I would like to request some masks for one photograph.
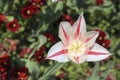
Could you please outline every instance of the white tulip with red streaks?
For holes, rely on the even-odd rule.
[[[59,38],[62,40],[56,43],[56,44],[52,46],[48,52],[47,58],[45,59],[50,59],[55,60],[59,62],[65,62],[72,61],[78,64],[81,63],[85,62],[85,61],[89,62],[98,61],[102,60],[108,57],[110,54],[105,48],[100,45],[96,43],[95,43],[97,36],[98,38],[99,32],[95,31],[92,31],[86,32],[86,25],[85,20],[83,14],[81,14],[76,22],[72,25],[68,22],[65,21],[60,23],[59,28]]]

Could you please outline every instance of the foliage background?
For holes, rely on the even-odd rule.
[[[103,0],[103,4],[96,1],[98,0],[59,0],[56,2],[52,2],[52,0],[46,0],[44,4],[42,5],[38,5],[39,10],[29,18],[24,18],[21,16],[21,12],[22,8],[24,8],[30,0],[0,0],[0,13],[4,14],[6,16],[7,20],[4,24],[5,25],[0,26],[0,43],[5,45],[7,49],[13,47],[13,44],[11,47],[10,45],[6,40],[6,38],[17,41],[17,50],[8,52],[9,55],[11,60],[9,67],[9,69],[15,66],[25,66],[28,68],[29,76],[28,80],[59,80],[119,80],[120,78],[120,59],[119,61],[120,55],[120,1],[118,0]],[[60,21],[62,21],[66,19],[61,19],[62,14],[67,14],[69,15],[71,19],[67,20],[69,21],[69,20],[74,22],[83,11],[86,20],[87,28],[88,31],[91,30],[99,29],[105,32],[107,38],[111,41],[109,50],[112,54],[112,55],[108,60],[100,61],[102,62],[90,63],[76,64],[72,62],[64,63],[56,63],[55,61],[47,60],[43,60],[46,56],[49,49],[55,42],[59,41],[58,34],[58,29]],[[16,32],[9,31],[6,25],[8,22],[13,20],[15,18],[17,19],[20,26],[19,30]],[[25,54],[24,57],[21,57],[20,54],[23,48],[30,48],[31,50],[30,54]],[[35,52],[37,51],[39,50],[39,60],[36,61]],[[52,36],[52,40],[54,41],[50,41],[51,37],[46,36],[45,34],[51,34]],[[45,49],[44,51],[40,50],[39,49],[44,45]]]

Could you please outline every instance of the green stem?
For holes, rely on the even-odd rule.
[[[49,69],[44,72],[43,76],[38,79],[39,80],[47,80],[47,77],[54,74],[55,72],[61,68],[64,64],[59,63],[55,63],[55,65],[51,66]]]
[[[99,70],[99,65],[100,67],[99,62],[95,62],[95,66],[94,66],[92,74],[87,80],[99,80],[99,76],[97,75],[95,74],[97,74]]]
[[[29,60],[34,54],[36,49],[36,48],[34,48],[31,53],[28,57]]]
[[[9,0],[7,1],[8,5],[8,8],[6,13],[10,13],[8,12],[12,11],[12,6],[14,2],[14,0]]]
[[[36,50],[37,50],[37,47],[35,47],[32,51],[30,55],[28,56],[28,60],[29,59],[34,55]],[[36,44],[36,46],[39,46],[39,44]]]

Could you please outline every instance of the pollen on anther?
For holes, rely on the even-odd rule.
[[[30,12],[31,11],[27,10],[27,14],[30,14]]]

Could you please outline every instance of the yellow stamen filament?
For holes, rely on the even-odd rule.
[[[84,44],[78,41],[74,41],[72,44],[71,42],[68,48],[68,52],[71,53],[76,53],[76,54],[80,53],[80,54],[84,53],[84,49],[82,48],[84,48]]]

